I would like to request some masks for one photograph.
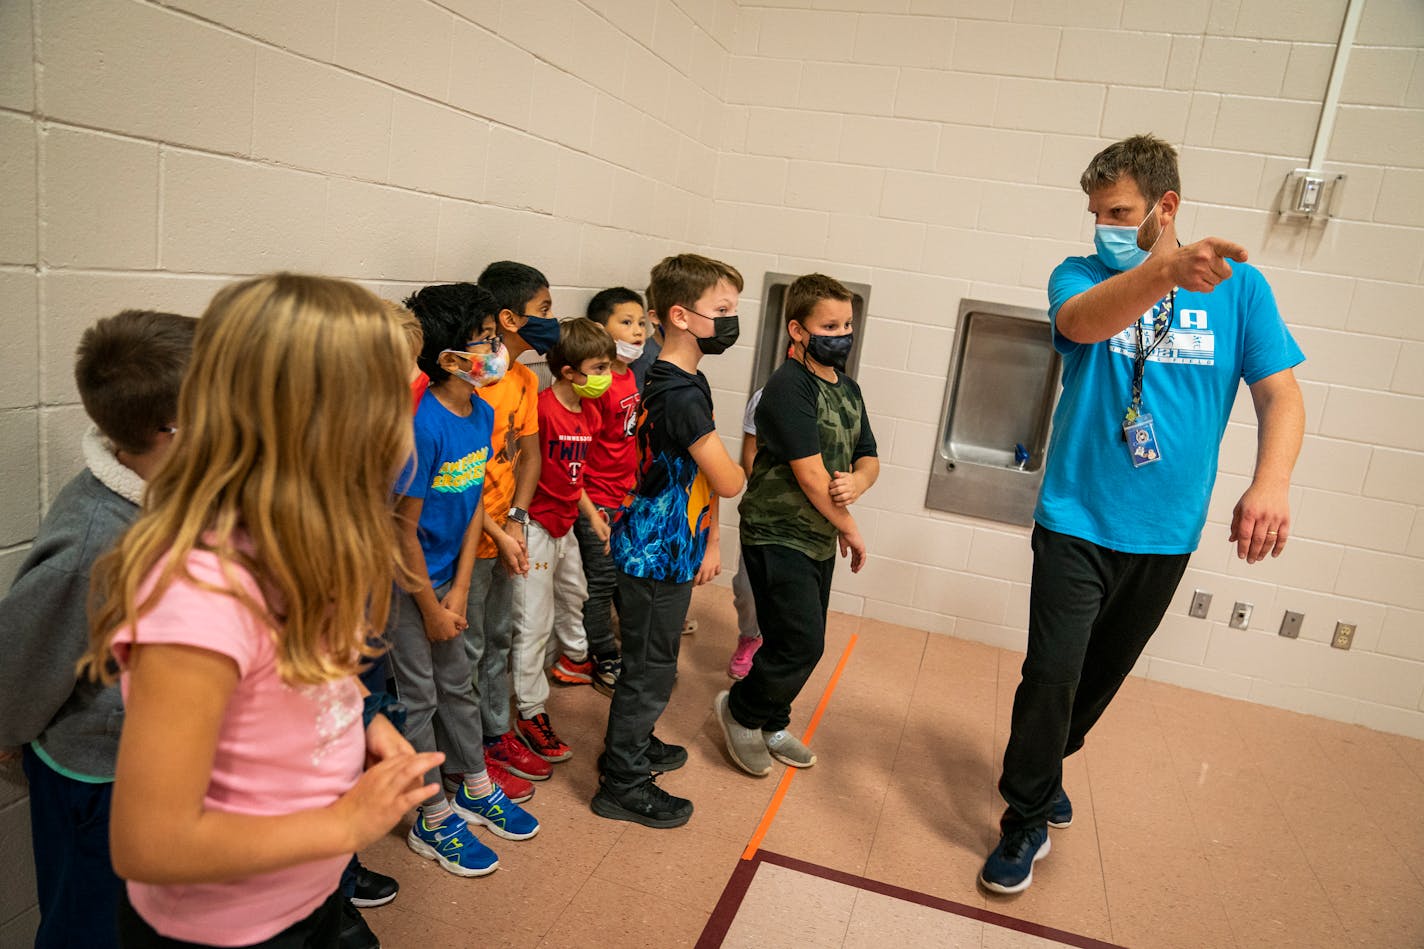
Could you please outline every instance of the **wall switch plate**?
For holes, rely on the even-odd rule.
[[[1253,609],[1253,604],[1238,601],[1234,605],[1229,622],[1230,628],[1243,629],[1248,629]]]
[[[1334,648],[1346,650],[1351,648],[1357,625],[1341,622],[1337,622],[1331,644]]]
[[[1277,211],[1282,215],[1301,216],[1312,219],[1331,217],[1340,195],[1344,190],[1345,176],[1326,172],[1318,169],[1295,169],[1287,174]]]
[[[1279,636],[1290,638],[1298,638],[1305,614],[1285,610],[1279,630]]]
[[[1209,610],[1212,599],[1212,594],[1208,592],[1197,589],[1194,592],[1189,608],[1189,616],[1196,618],[1206,618]]]

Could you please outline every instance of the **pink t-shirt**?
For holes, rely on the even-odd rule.
[[[273,629],[231,596],[181,579],[168,588],[154,608],[137,622],[137,637],[127,628],[114,639],[113,652],[123,668],[121,684],[126,700],[130,681],[125,663],[131,642],[177,644],[201,648],[229,657],[237,664],[240,677],[221,724],[205,808],[249,815],[277,815],[329,805],[358,781],[364,765],[363,701],[354,676],[320,685],[288,685],[278,676]],[[127,884],[129,898],[142,917],[165,937],[220,946],[240,946],[263,941],[309,915],[336,890],[349,854],[229,882],[176,885]],[[189,556],[188,569],[195,580],[231,590],[214,554],[198,551]],[[250,595],[262,602],[250,574],[235,566],[231,571]]]

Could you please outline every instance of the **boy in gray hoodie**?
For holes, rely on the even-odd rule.
[[[95,425],[83,437],[84,470],[66,485],[54,501],[8,594],[0,605],[0,756],[22,746],[23,765],[30,787],[29,797],[40,914],[35,946],[117,946],[115,925],[121,883],[110,867],[108,837],[110,800],[123,710],[117,684],[107,687],[76,679],[75,666],[89,642],[88,606],[90,570],[137,516],[145,485],[165,458],[174,438],[179,387],[192,350],[196,320],[167,313],[130,310],[97,322],[83,334],[76,354],[75,379],[85,410]]]

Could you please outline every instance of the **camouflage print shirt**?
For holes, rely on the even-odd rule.
[[[788,359],[769,379],[755,414],[757,450],[748,488],[740,504],[740,538],[743,545],[779,545],[796,550],[817,561],[834,557],[838,532],[804,494],[789,464],[793,460],[819,455],[828,473],[851,471],[856,459],[876,455],[876,445],[858,384],[842,372],[834,384],[818,378],[797,361]]]

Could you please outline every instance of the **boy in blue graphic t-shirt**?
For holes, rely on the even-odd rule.
[[[421,805],[407,839],[410,848],[455,875],[469,877],[488,874],[499,866],[496,855],[473,835],[466,823],[482,825],[499,837],[516,841],[534,836],[540,825],[493,782],[484,761],[481,716],[462,633],[471,610],[484,608],[482,602],[471,602],[470,589],[476,549],[485,524],[482,502],[486,465],[490,457],[493,410],[474,390],[502,377],[508,362],[495,332],[496,303],[488,291],[467,283],[425,287],[405,302],[420,321],[424,339],[418,364],[431,380],[414,417],[415,454],[411,468],[397,483],[396,511],[405,563],[422,582],[412,590],[401,590],[394,601],[385,636],[400,698],[408,709],[405,736],[420,751],[440,750],[446,754],[443,771],[458,778],[452,801],[441,790]],[[435,768],[425,781],[438,784],[442,774]],[[506,550],[507,561],[517,560],[514,550]]]
[[[1048,829],[1069,826],[1073,807],[1062,785],[1062,758],[1080,749],[1160,622],[1202,532],[1215,475],[1219,445],[1241,381],[1249,386],[1260,428],[1255,476],[1233,512],[1230,539],[1248,564],[1282,553],[1289,531],[1288,486],[1305,427],[1303,402],[1291,369],[1304,358],[1277,310],[1270,288],[1239,245],[1213,237],[1180,247],[1175,227],[1181,192],[1176,153],[1167,143],[1146,134],[1113,144],[1094,157],[1080,181],[1096,219],[1095,256],[1067,258],[1049,280],[1049,311],[1055,348],[1063,355],[1062,386],[1035,520],[1027,654],[1015,700],[999,789],[1005,800],[1000,839],[978,878],[991,893],[1016,893],[1031,885],[1033,863],[1050,852]]]
[[[610,550],[617,569],[624,668],[612,698],[602,759],[600,787],[590,806],[600,816],[662,828],[681,826],[691,818],[692,802],[663,791],[653,781],[653,771],[666,772],[686,763],[686,749],[663,743],[653,735],[654,725],[668,702],[676,672],[681,633],[694,581],[706,552],[709,524],[716,515],[714,497],[732,497],[742,489],[745,475],[718,438],[714,427],[710,386],[698,367],[701,356],[721,353],[735,342],[741,275],[731,266],[692,253],[666,258],[653,268],[648,293],[649,306],[659,312],[665,335],[663,348],[648,372],[638,427],[640,469],[636,486],[615,517]]]

